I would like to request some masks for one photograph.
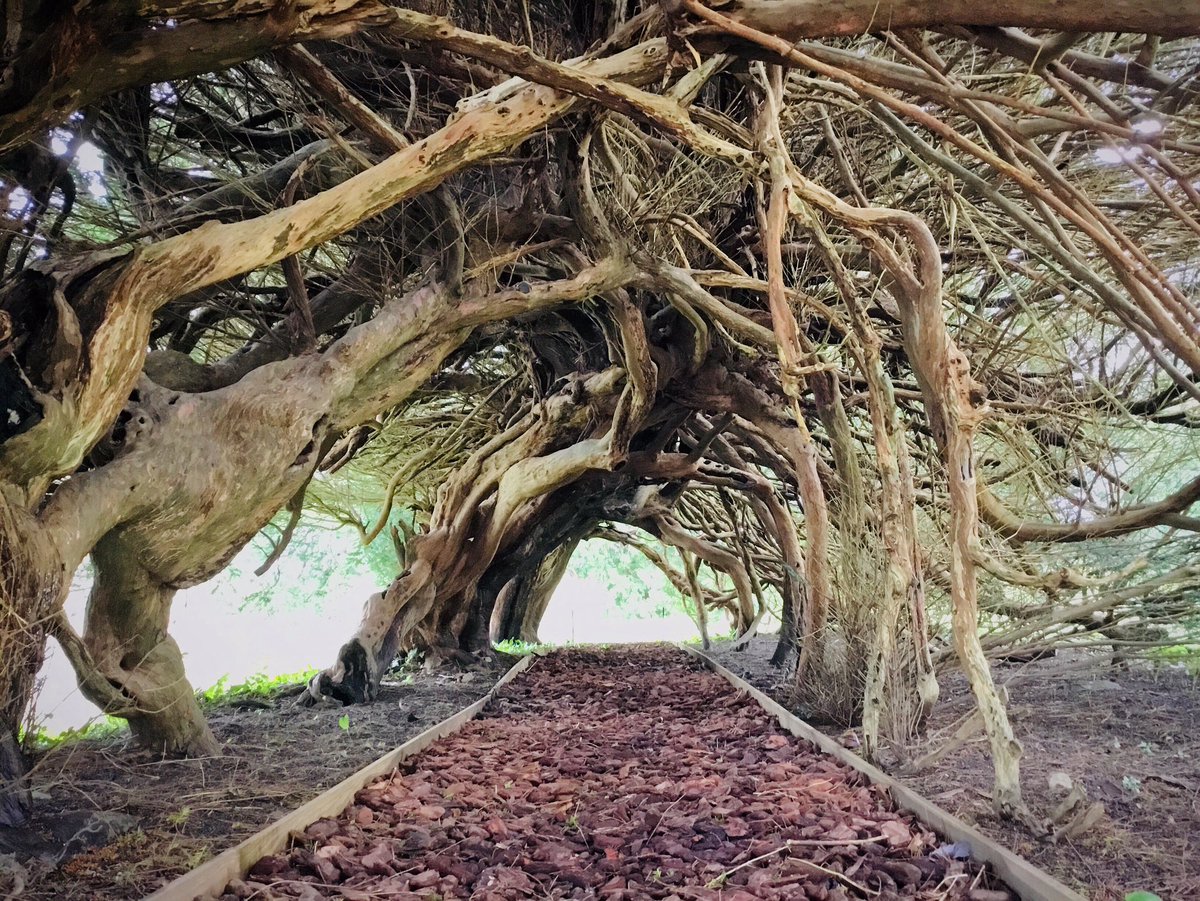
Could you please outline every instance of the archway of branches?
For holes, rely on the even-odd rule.
[[[421,11],[370,1],[273,6],[198,2],[142,3],[116,17],[89,3],[61,15],[36,2],[4,27],[12,56],[3,89],[4,224],[0,305],[0,722],[1,823],[19,822],[27,810],[17,737],[46,636],[61,642],[87,695],[151,746],[180,754],[216,750],[166,626],[173,594],[216,573],[264,527],[281,555],[306,508],[396,548],[397,578],[377,593],[309,694],[354,703],[370,700],[393,657],[414,646],[449,660],[531,632],[575,544],[594,535],[629,544],[665,571],[698,613],[723,608],[746,635],[772,610],[783,622],[776,662],[793,668],[797,702],[862,719],[867,754],[916,735],[938,695],[938,671],[958,665],[969,678],[991,743],[999,809],[1021,812],[1019,754],[986,655],[1056,641],[1147,643],[1185,628],[1195,610],[1200,346],[1196,285],[1195,101],[1200,4],[1153,16],[1126,3],[897,4],[883,23],[874,1],[635,5],[467,3]],[[60,613],[69,577],[89,554],[97,574],[82,635]]]

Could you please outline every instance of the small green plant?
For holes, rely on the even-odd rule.
[[[67,729],[59,733],[53,733],[39,727],[22,731],[19,735],[19,740],[27,747],[43,751],[82,740],[94,740],[112,737],[128,727],[124,720],[106,715],[102,715],[81,727]]]
[[[206,704],[213,704],[226,697],[228,693],[228,686],[229,678],[227,674],[222,676],[211,686],[197,692],[197,696],[201,703]]]
[[[1132,794],[1137,795],[1141,794],[1142,785],[1142,781],[1137,777],[1130,775],[1125,775],[1122,780],[1122,785],[1124,789]]]
[[[185,805],[177,811],[167,815],[166,820],[168,824],[177,829],[183,828],[189,820],[192,813],[190,806]]]
[[[348,734],[350,730],[350,718],[349,714],[342,714],[338,720],[338,726],[340,729]]]
[[[213,705],[236,700],[271,698],[282,688],[302,682],[308,682],[318,671],[315,667],[300,671],[272,676],[260,673],[249,676],[244,682],[230,684],[228,675],[222,676],[214,685],[197,693],[198,698],[202,704]]]
[[[497,643],[493,646],[496,651],[513,656],[524,656],[528,654],[549,649],[550,646],[544,644],[527,642],[516,639],[507,639]]]
[[[414,648],[409,650],[404,659],[399,665],[399,670],[415,670],[422,667],[424,660],[424,654],[422,650]]]
[[[1178,644],[1148,649],[1146,653],[1149,658],[1161,664],[1172,665],[1182,664],[1191,676],[1200,676],[1200,645],[1190,644]]]
[[[1124,901],[1162,901],[1161,897],[1157,894],[1152,892],[1139,890],[1126,894]]]

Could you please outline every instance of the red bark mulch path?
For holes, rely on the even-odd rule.
[[[935,854],[942,841],[910,816],[895,812],[886,794],[856,773],[782,731],[763,710],[677,651],[638,648],[608,651],[573,650],[549,655],[508,686],[481,718],[408,761],[407,771],[365,787],[341,817],[315,822],[286,852],[259,860],[246,879],[229,885],[224,899],[324,898],[365,899],[468,898],[483,901],[524,898],[679,899],[757,899],[989,901],[1011,897],[975,866]]]

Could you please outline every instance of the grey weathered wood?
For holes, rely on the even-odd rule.
[[[511,667],[488,693],[472,704],[438,723],[349,776],[300,807],[272,823],[260,831],[150,895],[145,901],[191,901],[220,894],[231,880],[242,877],[256,861],[283,848],[292,832],[303,830],[319,819],[340,814],[352,801],[358,791],[372,781],[389,774],[405,759],[423,750],[440,738],[456,732],[477,715],[501,687],[527,668],[536,657],[528,654]]]
[[[973,859],[990,864],[994,872],[1025,901],[1087,901],[1084,897],[1066,886],[1044,871],[994,841],[966,822],[944,810],[842,746],[836,741],[800,719],[770,697],[730,671],[704,652],[685,645],[678,645],[681,649],[699,660],[707,667],[753,698],[789,732],[814,744],[822,751],[865,775],[872,782],[887,789],[898,806],[911,813],[947,839],[970,843]]]

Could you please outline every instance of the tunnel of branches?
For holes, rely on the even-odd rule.
[[[1200,2],[1180,0],[1171,12],[1121,0],[993,3],[728,0],[720,4],[473,0],[404,7],[374,0],[193,0],[60,4],[28,0],[4,21],[0,172],[0,702],[0,823],[17,824],[29,813],[18,737],[47,640],[61,644],[86,695],[149,747],[180,755],[216,751],[167,623],[174,593],[213,577],[260,532],[281,556],[302,517],[319,516],[395,548],[396,578],[364,601],[363,621],[338,623],[346,644],[308,688],[313,699],[369,702],[396,655],[415,649],[449,662],[508,638],[530,639],[578,543],[610,539],[645,555],[688,600],[699,625],[723,609],[741,636],[780,620],[777,654],[801,710],[862,724],[866,753],[918,736],[946,671],[965,671],[987,731],[1001,811],[1021,811],[1019,752],[988,662],[997,655],[1072,643],[1138,649],[1185,634],[1199,608],[1200,318],[1198,306]],[[61,607],[73,575],[87,557],[95,572],[83,631],[73,629]]]

